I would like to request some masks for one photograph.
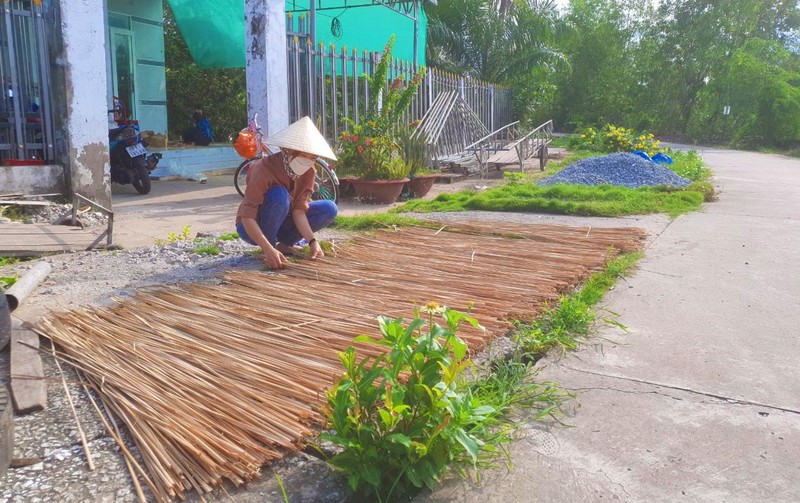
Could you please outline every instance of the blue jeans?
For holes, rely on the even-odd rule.
[[[256,221],[267,240],[274,246],[279,242],[290,246],[301,240],[302,236],[296,228],[290,214],[290,193],[285,187],[278,185],[269,188],[266,193]],[[306,214],[312,231],[316,232],[332,223],[339,211],[334,201],[324,200],[310,202],[308,210]],[[236,227],[239,236],[246,242],[253,245],[257,244],[247,234],[241,221]]]

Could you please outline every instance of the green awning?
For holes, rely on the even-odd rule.
[[[245,58],[244,41],[245,37],[244,14],[244,0],[168,0],[179,28],[194,60],[201,68],[241,68],[245,66]]]
[[[241,68],[245,66],[245,47],[244,0],[168,0],[178,26],[197,65],[203,68]],[[408,61],[413,60],[413,20],[384,6],[377,5],[344,8],[345,0],[325,0],[322,4],[324,8],[317,12],[317,40],[327,45],[334,44],[338,47],[370,51],[381,51],[391,34],[395,33],[397,38],[394,50],[394,57]],[[424,12],[420,9],[419,18],[417,55],[419,64],[424,66],[427,22]],[[287,12],[292,12],[295,18],[307,14],[310,0],[287,0],[286,5]]]

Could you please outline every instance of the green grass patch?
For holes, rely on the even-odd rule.
[[[516,323],[514,338],[526,353],[537,356],[543,355],[553,348],[558,348],[562,351],[577,349],[579,340],[588,336],[596,319],[596,312],[593,308],[616,283],[621,278],[628,275],[643,256],[641,252],[621,254],[607,263],[602,271],[593,274],[582,287],[570,295],[562,297],[555,306],[549,307],[532,323]],[[607,322],[621,326],[612,319],[606,319]]]
[[[587,150],[572,152],[563,159],[550,162],[545,172],[533,172],[529,181],[523,181],[516,177],[505,185],[480,192],[469,190],[456,193],[444,193],[431,200],[412,200],[389,213],[420,212],[451,212],[477,210],[490,211],[529,212],[589,216],[613,217],[657,213],[665,213],[672,217],[698,210],[704,202],[717,200],[714,188],[707,180],[712,174],[696,152],[672,152],[674,163],[669,167],[678,174],[695,181],[685,189],[662,187],[646,187],[634,189],[609,185],[590,186],[580,185],[561,185],[542,187],[535,185],[535,181],[552,175],[582,159],[603,154]]]
[[[0,217],[7,218],[13,221],[22,221],[26,220],[26,216],[24,210],[18,206],[11,205],[7,206],[0,206]]]
[[[528,182],[494,188],[482,192],[466,191],[450,194],[442,194],[431,200],[412,200],[394,211],[401,212],[446,212],[475,210],[517,212],[535,212],[573,215],[610,217],[657,213],[666,213],[673,217],[699,209],[704,201],[703,193],[692,190],[673,190],[659,187],[633,189],[608,185],[593,186],[561,185],[541,187]]]
[[[391,213],[376,213],[374,214],[368,214],[352,216],[338,216],[331,227],[341,230],[354,231],[361,231],[386,228],[408,226],[417,226],[432,227],[432,223],[421,220]]]
[[[210,244],[206,245],[202,245],[197,247],[192,251],[196,254],[201,255],[212,255],[214,256],[219,255],[220,251],[216,245]]]
[[[0,276],[0,288],[7,289],[13,285],[18,279],[18,275],[14,274],[10,276]]]
[[[13,265],[21,261],[20,260],[20,259],[16,257],[10,256],[0,256],[0,267],[3,267]]]
[[[238,233],[234,232],[224,234],[220,235],[217,239],[221,241],[231,241],[239,239],[239,237]]]

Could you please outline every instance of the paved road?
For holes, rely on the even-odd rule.
[[[531,423],[526,438],[513,446],[514,469],[488,474],[481,488],[455,481],[421,501],[452,502],[574,502],[612,500],[629,501],[800,502],[800,160],[781,156],[707,149],[701,153],[716,173],[715,183],[721,191],[720,201],[706,206],[703,211],[677,218],[652,240],[638,271],[607,296],[607,308],[618,313],[630,332],[623,334],[610,327],[601,328],[597,347],[589,347],[565,358],[544,360],[540,378],[554,380],[577,393],[577,402],[567,407],[569,428]]]

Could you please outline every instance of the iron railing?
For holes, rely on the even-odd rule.
[[[5,0],[0,13],[0,82],[2,89],[0,100],[0,160],[10,160],[53,159],[53,126],[50,96],[50,81],[47,44],[47,31],[45,27],[43,2],[33,0]]]
[[[497,165],[518,164],[520,171],[523,171],[525,161],[535,156],[539,158],[541,171],[545,169],[548,155],[548,147],[552,140],[553,130],[553,121],[550,120],[524,134],[519,131],[519,122],[511,123],[487,135],[464,148],[464,151],[473,153],[479,165],[481,179],[487,175],[489,165]]]
[[[382,54],[320,44],[315,47],[311,45],[307,17],[288,15],[287,20],[287,58],[289,82],[290,120],[294,121],[307,115],[314,120],[325,137],[335,142],[339,134],[347,128],[345,117],[357,123],[364,117],[369,97],[366,77],[372,74]],[[512,121],[511,89],[505,87],[434,69],[428,69],[425,78],[420,85],[405,118],[409,123],[422,118],[440,94],[455,90],[478,117],[489,132]],[[400,76],[407,83],[413,78],[417,68],[410,62],[393,58],[391,63],[386,86]]]

